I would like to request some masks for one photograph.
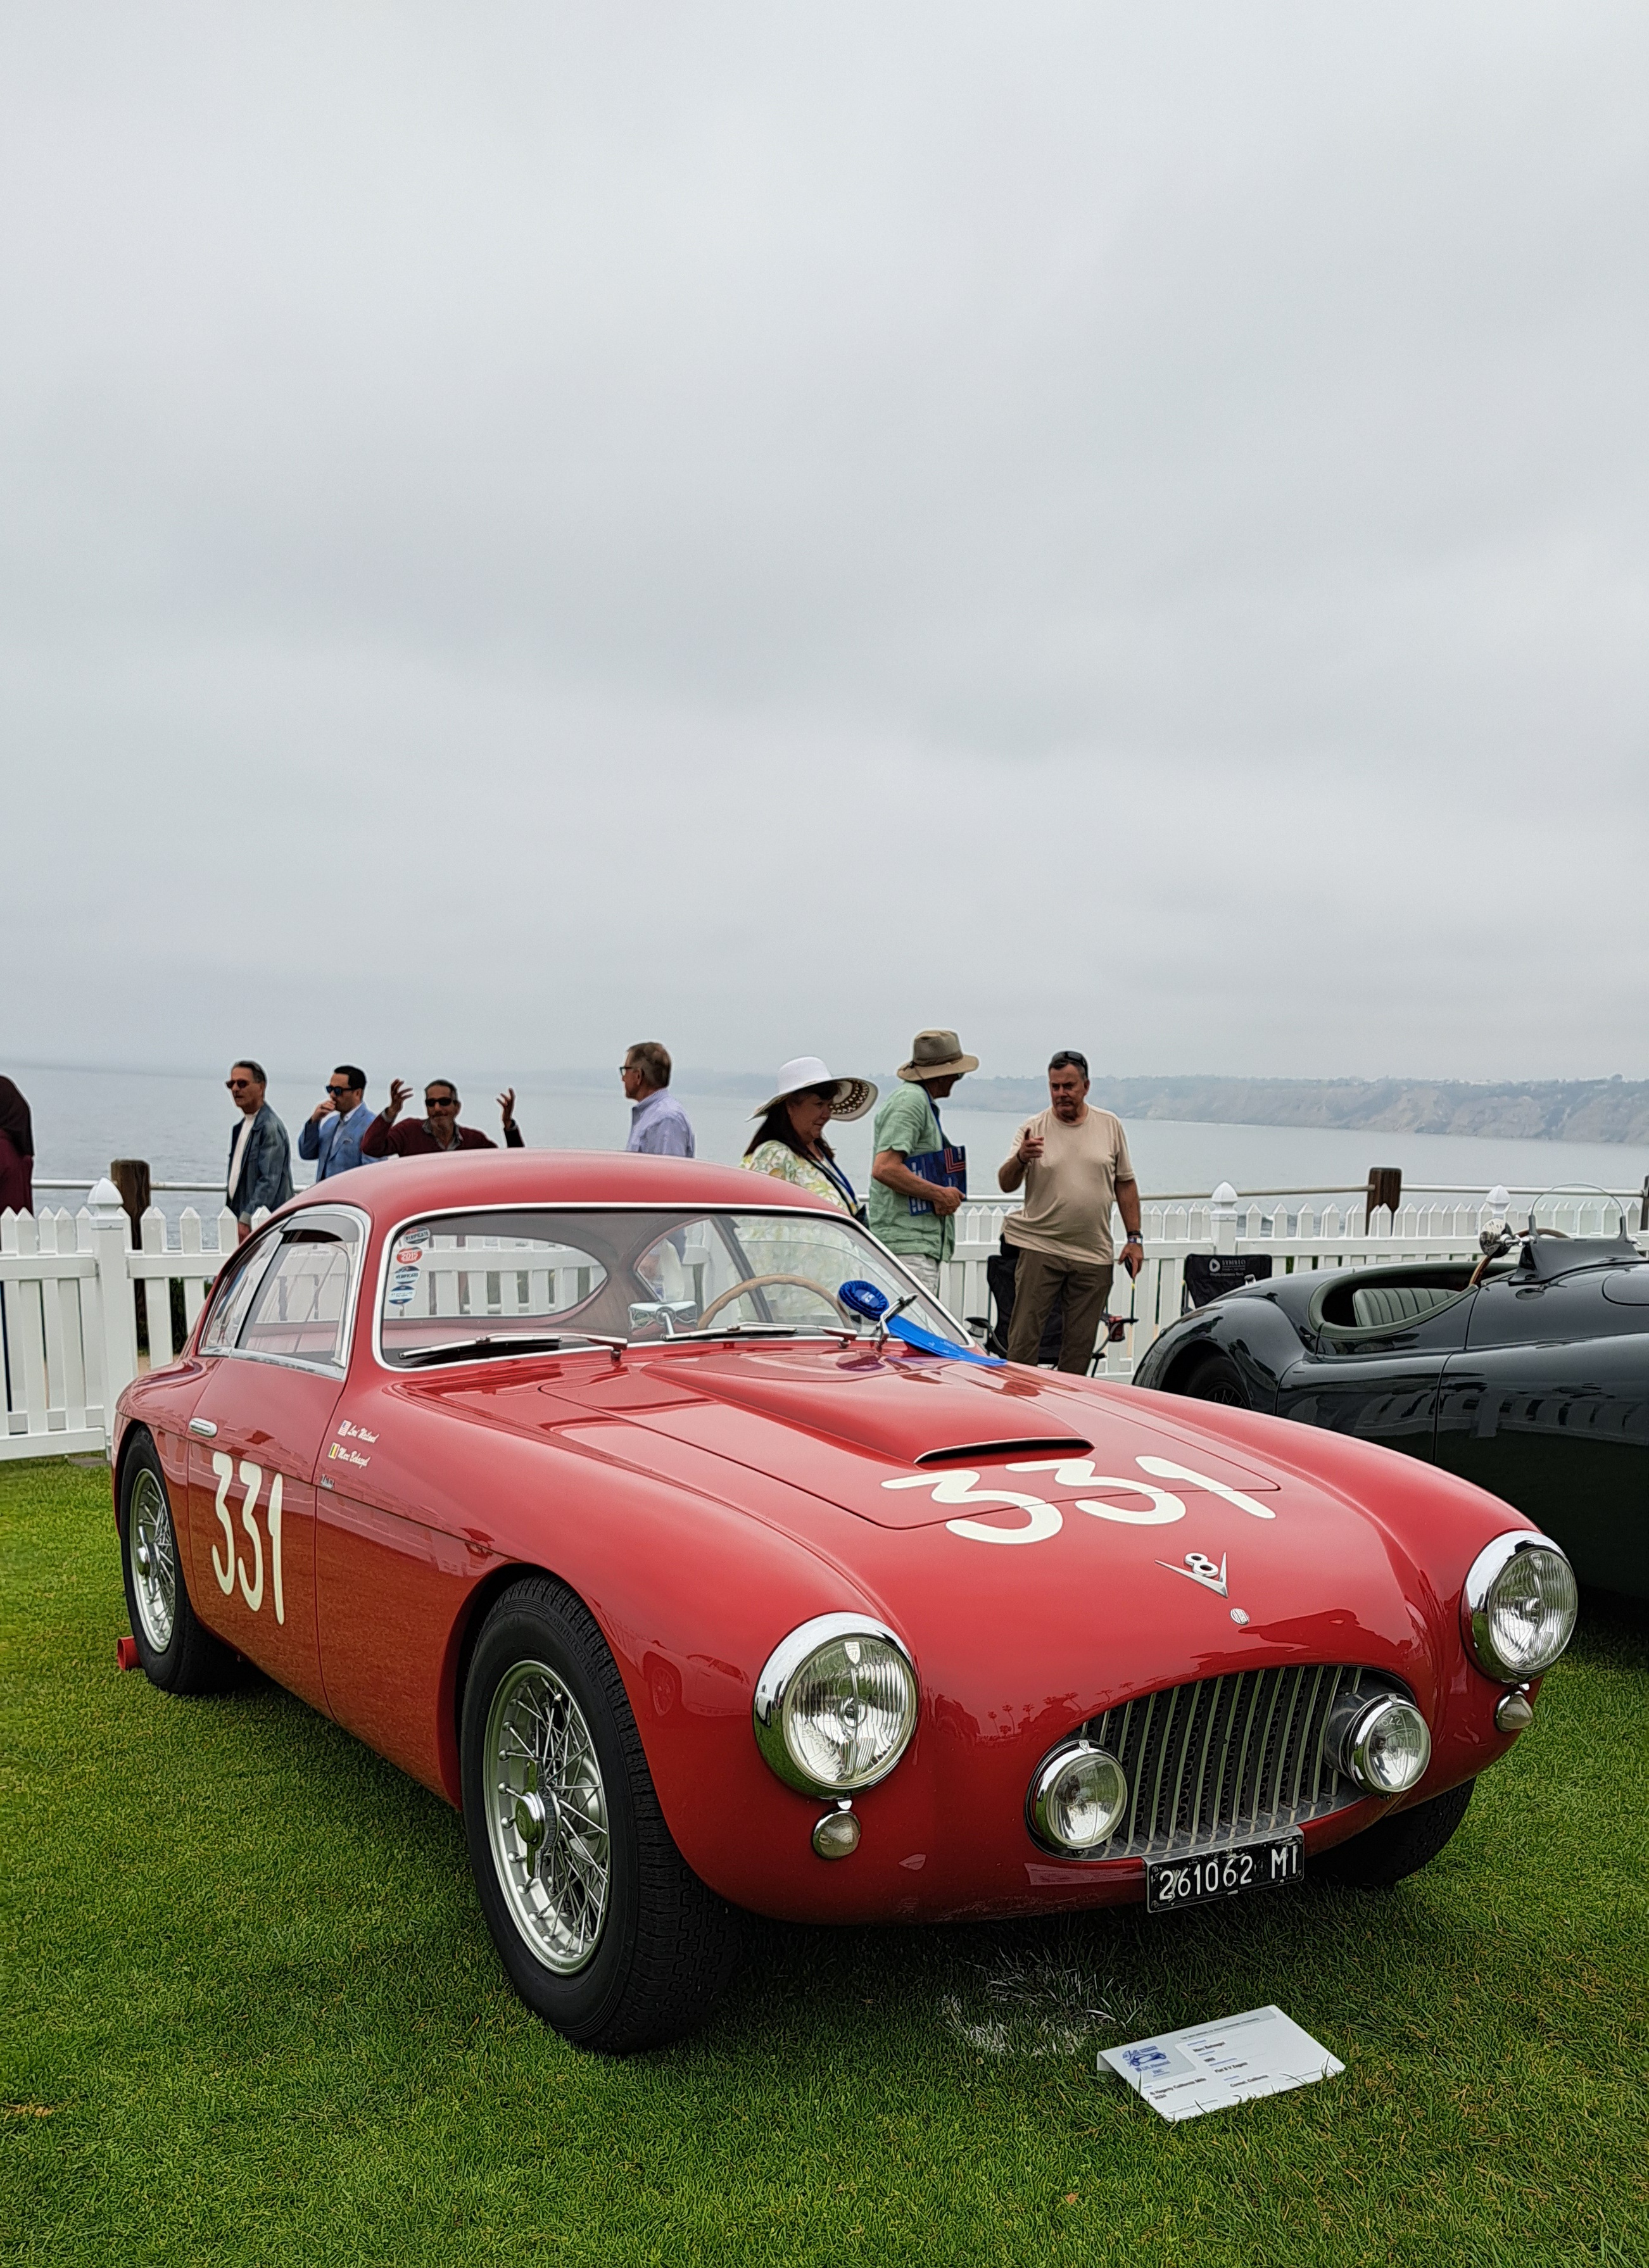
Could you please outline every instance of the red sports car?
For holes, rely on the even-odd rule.
[[[1388,1885],[1434,1856],[1463,1815],[1474,1781],[1529,1721],[1536,1682],[1571,1636],[1576,1590],[1565,1556],[1504,1503],[1402,1455],[1257,1415],[1004,1364],[983,1356],[893,1257],[844,1215],[765,1177],[664,1158],[494,1152],[395,1163],[335,1178],[283,1208],[224,1270],[184,1356],[122,1395],[114,1478],[125,1580],[139,1660],[156,1685],[178,1695],[210,1690],[245,1657],[462,1809],[480,1900],[508,1973],[527,2002],[571,2039],[613,2051],[660,2043],[703,2021],[734,1957],[738,1908],[818,1923],[1001,1917],[1139,1901],[1158,1911],[1312,1877]]]

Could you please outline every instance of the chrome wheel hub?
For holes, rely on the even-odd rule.
[[[521,1937],[538,1961],[558,1974],[572,1974],[587,1964],[599,1945],[609,1904],[610,1843],[604,1784],[589,1728],[571,1691],[550,1668],[540,1662],[520,1662],[505,1673],[492,1698],[485,1734],[486,1809],[489,1837],[497,1874]]]
[[[129,1534],[136,1612],[146,1640],[153,1653],[165,1653],[175,1627],[177,1602],[177,1563],[175,1540],[165,1492],[154,1474],[146,1469],[139,1472],[134,1486],[129,1517]]]

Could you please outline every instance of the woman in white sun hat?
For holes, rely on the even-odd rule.
[[[836,1078],[819,1057],[801,1057],[781,1066],[776,1094],[754,1114],[760,1121],[741,1162],[747,1170],[774,1176],[828,1201],[854,1218],[862,1218],[862,1206],[822,1131],[831,1118],[853,1121],[865,1116],[877,1101],[877,1087],[861,1078]]]

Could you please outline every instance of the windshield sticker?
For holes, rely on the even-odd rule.
[[[1013,1463],[1007,1469],[1013,1473],[1049,1472],[1055,1488],[1114,1491],[1145,1501],[1131,1505],[1078,1496],[1072,1508],[1096,1518],[1125,1526],[1170,1525],[1185,1518],[1187,1508],[1182,1494],[1154,1484],[1155,1481],[1174,1480],[1186,1491],[1210,1494],[1260,1520],[1274,1520],[1276,1513],[1244,1492],[1189,1468],[1157,1456],[1138,1455],[1134,1462],[1153,1482],[1097,1473],[1090,1458],[1056,1458]],[[1024,1524],[1008,1528],[964,1517],[946,1521],[947,1530],[965,1540],[999,1544],[1032,1543],[1049,1540],[1061,1532],[1064,1518],[1059,1507],[1037,1496],[978,1486],[980,1472],[959,1469],[941,1475],[922,1473],[885,1480],[880,1485],[888,1490],[928,1489],[936,1505],[973,1505],[1023,1512]]]
[[[385,1303],[391,1308],[404,1311],[412,1302],[417,1292],[421,1266],[426,1256],[425,1248],[433,1233],[430,1226],[419,1225],[407,1230],[398,1238],[392,1251],[392,1270]]]

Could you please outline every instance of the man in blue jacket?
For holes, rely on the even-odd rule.
[[[361,1138],[373,1121],[374,1114],[364,1102],[367,1075],[357,1066],[342,1064],[335,1068],[326,1087],[326,1096],[299,1129],[298,1155],[306,1160],[319,1160],[316,1180],[325,1180],[362,1165]]]
[[[291,1197],[291,1145],[287,1130],[265,1100],[267,1079],[261,1065],[245,1058],[233,1063],[226,1085],[242,1115],[241,1123],[231,1136],[225,1201],[237,1216],[240,1241],[249,1233],[254,1215],[261,1209],[275,1210]]]

